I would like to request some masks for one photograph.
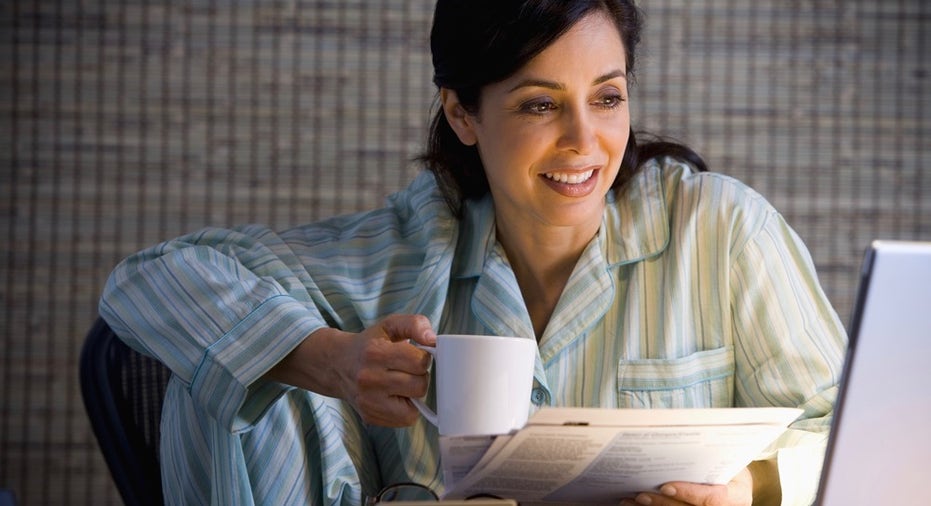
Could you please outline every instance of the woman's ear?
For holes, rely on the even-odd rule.
[[[461,142],[467,146],[471,146],[477,144],[477,138],[474,127],[475,117],[468,113],[459,101],[458,96],[455,91],[447,88],[440,88],[440,98],[444,113],[447,120]]]

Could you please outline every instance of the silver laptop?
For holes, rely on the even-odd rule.
[[[857,302],[849,329],[850,341],[816,503],[821,506],[882,505],[931,505],[931,406],[931,242],[875,241],[869,248],[864,259]]]

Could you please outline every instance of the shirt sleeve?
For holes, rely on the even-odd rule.
[[[783,504],[810,504],[816,492],[846,347],[846,333],[821,287],[808,251],[800,239],[777,212],[771,208],[766,211],[762,224],[737,253],[730,273],[737,368],[736,401],[738,405],[771,406],[797,406],[805,411],[773,445],[762,458],[777,457],[783,489]]]
[[[326,325],[356,332],[392,312],[417,312],[438,319],[452,250],[455,246],[453,221],[432,182],[422,174],[408,190],[392,198],[385,208],[362,214],[339,217],[279,234],[261,225],[228,230],[208,229],[151,247],[122,261],[108,279],[99,306],[100,314],[130,346],[163,362],[187,385],[194,402],[232,432],[248,430],[274,400],[291,388],[261,377],[312,332]]]

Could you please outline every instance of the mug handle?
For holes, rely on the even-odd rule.
[[[438,415],[424,403],[423,399],[419,398],[410,398],[411,401],[428,421],[432,424],[437,427],[439,426]],[[412,345],[429,353],[435,358],[436,348],[431,346],[427,346],[411,341],[410,342]]]

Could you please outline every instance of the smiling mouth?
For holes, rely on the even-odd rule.
[[[553,181],[566,184],[579,184],[589,180],[595,171],[591,169],[586,171],[574,173],[561,172],[545,173],[544,177]]]

